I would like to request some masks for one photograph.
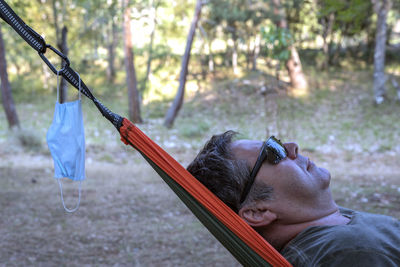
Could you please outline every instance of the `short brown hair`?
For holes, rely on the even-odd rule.
[[[240,203],[241,194],[250,176],[250,168],[245,160],[240,160],[235,158],[231,150],[231,145],[233,138],[238,134],[233,131],[228,131],[222,134],[215,135],[206,143],[204,147],[190,164],[187,168],[188,171],[233,210],[237,213],[242,205],[251,201],[271,199],[272,191],[272,187],[255,183],[252,187],[248,196],[244,203]]]

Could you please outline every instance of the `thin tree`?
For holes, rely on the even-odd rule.
[[[373,4],[375,13],[377,14],[376,35],[375,41],[374,60],[374,75],[373,73],[374,81],[373,86],[375,102],[377,104],[381,104],[384,100],[386,89],[385,85],[386,79],[384,71],[385,67],[385,57],[387,34],[387,16],[392,4],[392,0],[371,0]]]
[[[108,83],[112,84],[115,82],[116,74],[115,59],[116,61],[116,48],[119,40],[118,35],[118,29],[116,20],[117,10],[117,0],[113,0],[111,1],[107,1],[107,11],[106,15],[108,19],[107,24],[105,25],[107,53],[107,71],[106,69],[107,79]]]
[[[150,0],[152,1],[150,2],[151,10],[150,23],[152,26],[150,37],[150,41],[148,49],[148,57],[146,67],[146,72],[145,77],[143,83],[143,87],[141,90],[142,94],[146,89],[148,80],[151,73],[151,65],[153,58],[153,51],[154,41],[157,24],[157,10],[159,6],[161,3],[161,1]]]
[[[298,52],[294,45],[291,45],[289,49],[290,51],[290,56],[286,63],[286,68],[288,72],[290,79],[292,87],[297,88],[307,88],[307,81],[304,74],[302,70],[302,66]],[[286,17],[285,11],[282,5],[281,0],[273,0],[274,12],[277,18],[276,25],[280,28],[284,29],[288,29],[288,25]]]
[[[68,30],[66,26],[63,26],[62,30],[61,31],[61,36],[60,43],[58,43],[60,50],[67,58],[68,56],[69,49],[68,47],[67,40],[67,36]],[[60,103],[66,102],[68,99],[68,93],[67,95],[68,89],[68,82],[64,79],[62,77],[60,84]],[[63,65],[67,62],[62,62],[62,66],[65,66]]]
[[[238,64],[238,37],[235,31],[234,33],[233,31],[232,36],[233,41],[232,52],[232,63],[233,73],[237,75],[239,73]]]
[[[67,36],[68,30],[66,26],[63,26],[61,30],[60,28],[60,21],[58,20],[61,20],[61,24],[64,24],[66,13],[66,4],[64,0],[63,5],[63,7],[60,19],[59,17],[57,5],[58,5],[56,0],[52,0],[53,17],[53,21],[56,32],[56,40],[57,46],[61,53],[62,53],[66,56],[68,56],[68,51],[69,51],[67,43]],[[62,103],[67,101],[68,83],[64,78],[60,77],[61,78],[60,87],[59,99],[57,100],[61,103]],[[66,64],[62,60],[61,65]]]
[[[108,63],[107,68],[107,81],[112,84],[114,83],[116,75],[115,63],[116,53],[116,48],[118,40],[117,35],[117,26],[113,16],[110,19],[110,25],[108,25],[109,30],[108,28],[107,35],[108,39],[107,48],[108,52],[107,59]]]
[[[5,52],[5,48],[2,34],[1,29],[1,24],[0,26],[0,71],[1,91],[2,101],[9,127],[9,128],[20,127],[19,121],[15,106],[12,95],[11,88],[8,78],[7,67]]]
[[[257,34],[255,38],[253,51],[252,54],[252,71],[256,71],[257,69],[257,60],[259,56],[260,52],[260,45],[261,39],[259,34]]]
[[[129,108],[128,112],[129,118],[132,122],[137,123],[141,123],[142,121],[140,109],[140,102],[139,93],[137,87],[137,81],[135,68],[134,61],[134,56],[132,40],[131,15],[131,10],[129,4],[130,0],[124,0],[124,45],[125,59],[126,79],[128,90],[128,96]]]
[[[334,21],[335,16],[334,13],[330,13],[330,14],[326,16],[321,18],[321,22],[323,29],[322,33],[323,45],[323,51],[325,58],[322,67],[324,69],[328,69],[329,65],[330,55],[328,39],[331,35],[332,33]]]
[[[202,0],[197,0],[193,20],[192,20],[189,32],[187,39],[186,46],[184,54],[182,58],[181,70],[179,80],[179,85],[177,93],[175,98],[171,106],[167,112],[165,117],[164,124],[167,128],[171,128],[176,117],[183,103],[185,89],[185,85],[188,71],[188,66],[190,58],[190,54],[193,41],[198,22],[200,18],[202,5]]]
[[[215,38],[215,29],[211,29],[209,30],[209,34],[207,34],[207,32],[201,24],[198,25],[201,35],[202,33],[203,42],[205,42],[207,46],[208,54],[208,66],[209,72],[213,73],[214,71],[214,65],[215,65],[213,52],[212,51],[212,39]],[[207,23],[209,23],[208,20]]]

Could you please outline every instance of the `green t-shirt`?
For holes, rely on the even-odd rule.
[[[322,266],[359,267],[374,266],[383,267],[400,266],[400,221],[392,217],[361,212],[341,208],[340,211],[343,216],[350,218],[350,222],[345,225],[309,227],[296,236],[280,253],[294,266],[308,267],[309,266]]]

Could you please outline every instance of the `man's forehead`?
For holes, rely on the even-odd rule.
[[[261,141],[253,140],[248,140],[245,139],[241,140],[237,140],[233,142],[232,141],[231,148],[233,153],[236,159],[244,159],[250,161],[250,162],[255,161],[259,153],[262,143]]]

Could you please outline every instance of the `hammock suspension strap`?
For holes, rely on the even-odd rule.
[[[32,48],[36,50],[41,58],[51,70],[54,74],[58,73],[74,87],[91,100],[92,100],[102,115],[106,118],[116,127],[118,131],[122,124],[123,118],[117,114],[112,112],[97,99],[93,95],[85,83],[79,79],[79,74],[72,69],[68,57],[51,45],[46,43],[43,37],[27,25],[25,23],[9,6],[4,0],[0,0],[0,17],[14,29]],[[53,65],[45,55],[47,49],[52,51],[62,59],[64,63],[62,68],[59,70]]]

